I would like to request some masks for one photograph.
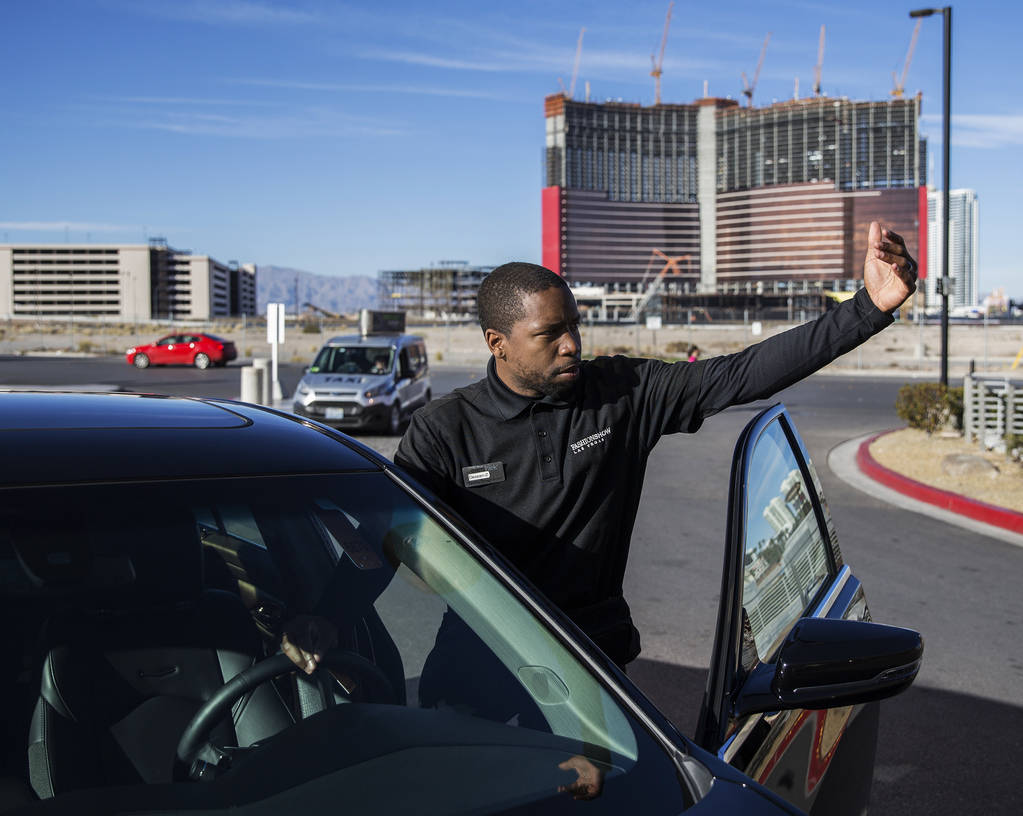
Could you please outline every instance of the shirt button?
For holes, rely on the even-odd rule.
[[[549,463],[552,461],[552,457],[548,455],[544,457],[544,461],[545,463]]]
[[[542,438],[547,436],[547,432],[543,430],[539,430],[541,431],[538,431],[538,437]]]

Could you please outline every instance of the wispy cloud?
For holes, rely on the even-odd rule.
[[[66,106],[66,110],[82,117],[89,127],[161,131],[189,135],[254,140],[280,140],[367,135],[392,136],[407,132],[407,127],[391,119],[344,110],[337,105],[298,105],[289,100],[263,100],[247,101],[184,97],[88,96],[81,102]]]
[[[258,87],[329,92],[384,93],[487,99],[502,100],[507,97],[494,93],[474,90],[433,86],[390,84],[368,84],[334,83],[296,80],[285,80],[250,78],[227,79],[229,83]]]
[[[1023,115],[1001,114],[963,114],[952,116],[952,142],[953,146],[994,149],[1023,145]],[[920,118],[927,124],[940,127],[942,120],[941,115],[925,114]],[[941,134],[939,129],[930,139],[940,143]]]
[[[73,231],[102,232],[110,232],[114,233],[138,229],[137,225],[125,225],[89,222],[53,221],[49,222],[35,221],[0,221],[0,229],[11,230],[18,230],[30,232],[42,232],[66,230]]]
[[[328,136],[337,137],[360,135],[389,136],[403,134],[405,129],[372,117],[352,115],[321,108],[308,108],[265,115],[243,116],[192,111],[163,111],[147,117],[134,117],[122,123],[123,126],[189,135],[252,139],[277,140]]]
[[[497,72],[522,70],[522,65],[501,60],[461,58],[455,58],[414,51],[402,51],[382,49],[365,49],[360,55],[370,59],[462,71],[483,72]]]
[[[254,100],[223,99],[188,97],[159,97],[137,96],[96,96],[91,98],[101,102],[107,102],[127,104],[154,105],[183,105],[206,106],[268,106],[274,103]]]
[[[459,71],[495,73],[499,72],[520,73],[565,73],[570,69],[572,57],[551,50],[536,48],[529,51],[490,51],[486,57],[459,57],[442,56],[420,51],[398,51],[390,49],[366,49],[361,54],[363,58]],[[582,73],[589,76],[605,74],[623,82],[623,73],[633,72],[644,80],[650,69],[650,56],[636,51],[600,50],[584,53],[581,63]],[[714,61],[685,58],[665,58],[665,67],[679,76],[702,76],[707,70],[720,68],[720,64]]]
[[[319,21],[319,15],[302,9],[286,7],[279,3],[263,2],[256,0],[170,0],[170,2],[131,3],[127,7],[142,13],[165,18],[216,25],[252,25],[311,24]]]

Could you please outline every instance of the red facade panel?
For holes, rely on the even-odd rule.
[[[561,226],[562,192],[560,187],[555,186],[542,189],[542,265],[558,274],[562,274],[561,265],[562,243]]]
[[[918,264],[918,277],[921,281],[927,277],[928,265],[928,202],[927,189],[924,185],[917,189],[918,213],[918,240],[916,257]]]
[[[867,194],[854,194],[850,232],[847,237],[851,253],[848,257],[850,271],[855,270],[855,277],[861,278],[863,261],[866,254],[868,229],[871,221],[878,221],[883,227],[892,229],[904,237],[908,251],[916,259],[920,254],[919,236],[926,233],[926,210],[922,231],[919,223],[919,199],[918,188],[900,188],[875,191]]]

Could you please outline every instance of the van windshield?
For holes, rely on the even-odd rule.
[[[321,349],[309,370],[313,373],[385,374],[392,372],[394,351],[390,346],[376,346],[372,347],[360,346],[328,346]]]

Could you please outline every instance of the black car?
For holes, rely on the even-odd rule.
[[[580,807],[596,813],[862,813],[869,799],[879,700],[909,687],[920,665],[923,643],[914,631],[871,623],[863,589],[843,560],[813,468],[785,410],[775,406],[749,424],[736,450],[716,643],[696,737],[683,736],[592,643],[452,512],[388,461],[334,429],[273,410],[233,402],[140,395],[0,393],[0,587],[6,628],[0,810],[71,814],[118,812],[346,813],[559,813]],[[278,650],[283,625],[312,620],[333,622],[339,642],[312,676],[300,674]],[[463,625],[465,649],[446,656],[456,682],[441,687],[424,671],[445,614]]]

